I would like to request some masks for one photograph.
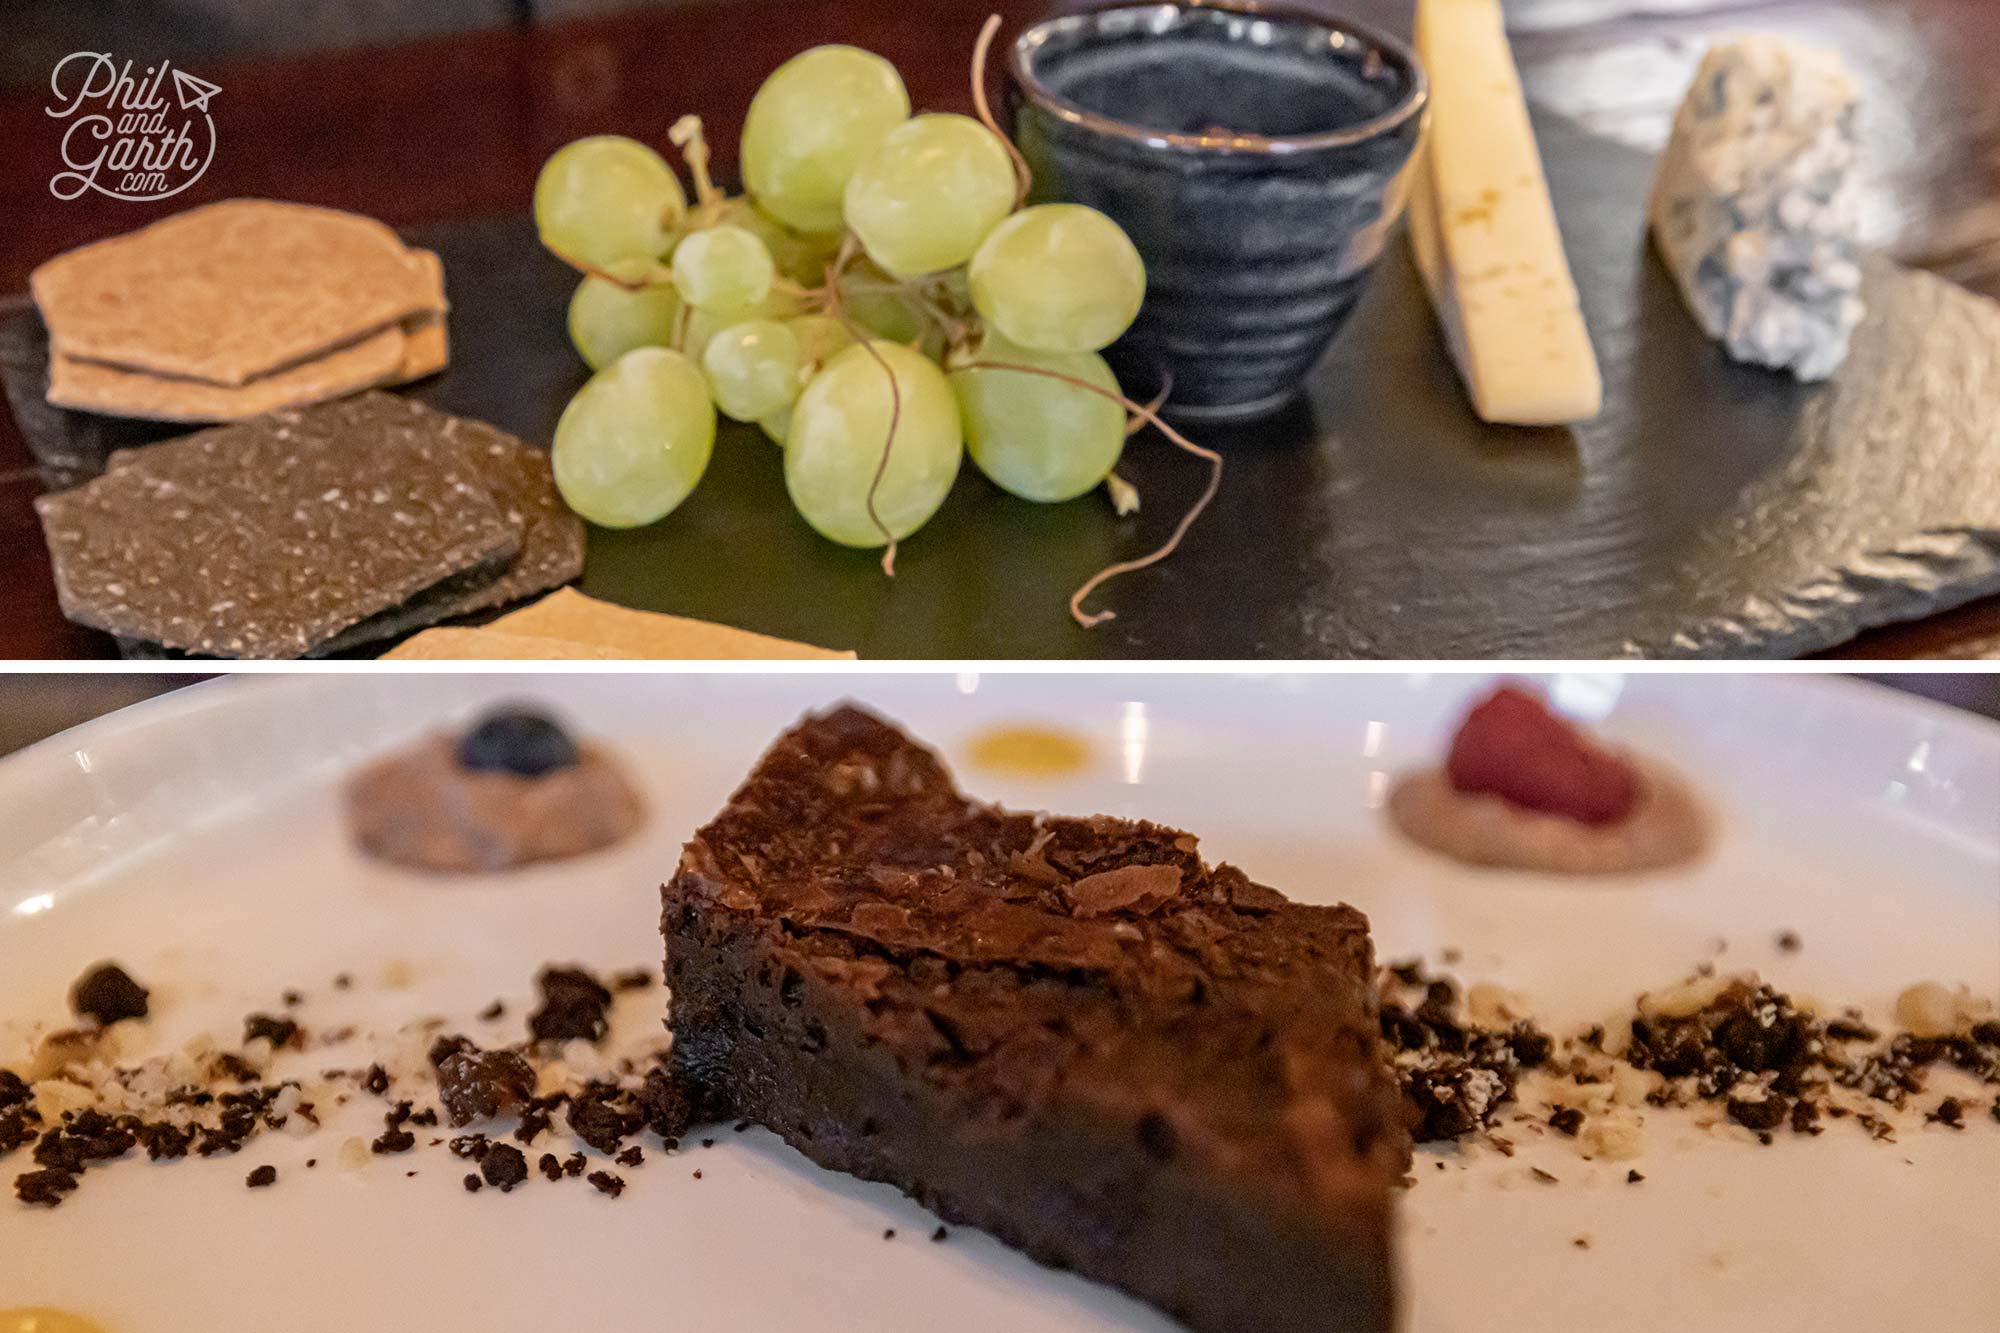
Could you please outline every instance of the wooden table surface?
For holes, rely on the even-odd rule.
[[[39,97],[0,100],[0,137],[9,159],[0,183],[0,291],[20,290],[31,267],[57,252],[209,199],[258,194],[354,209],[399,225],[523,209],[541,161],[558,145],[585,133],[616,131],[659,143],[682,110],[701,111],[721,170],[731,172],[744,108],[767,72],[796,50],[819,42],[850,42],[879,52],[900,67],[919,107],[969,110],[965,60],[984,15],[998,9],[1014,25],[1068,5],[1041,0],[817,0],[779,5],[768,1],[637,10],[608,18],[469,33],[403,45],[200,68],[218,85],[218,155],[198,186],[168,202],[137,205],[90,196],[65,203],[48,194],[58,143]],[[2000,297],[2000,3],[1975,0],[1521,0],[1508,6],[1529,95],[1602,133],[1645,146],[1659,143],[1694,62],[1713,33],[1760,27],[1840,49],[1868,88],[1869,237],[1906,261],[1932,268],[1986,294]],[[10,415],[0,415],[0,660],[113,656],[109,638],[71,625],[59,614],[33,500],[38,484]],[[1913,624],[1869,633],[1838,650],[1842,657],[2000,658],[2000,596]],[[1411,0],[1308,0],[1406,33]]]

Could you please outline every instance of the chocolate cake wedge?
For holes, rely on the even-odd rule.
[[[1392,1326],[1391,1197],[1409,1157],[1399,1103],[1379,1049],[1367,920],[1352,908],[1297,905],[1227,865],[1205,866],[1191,835],[1145,822],[1011,813],[961,796],[937,756],[868,712],[846,707],[805,721],[778,740],[719,815],[692,839],[662,897],[674,1063],[728,1114],[766,1125],[819,1165],[896,1185],[950,1222],[981,1227],[1038,1260],[1127,1290],[1199,1330],[1386,1330]]]

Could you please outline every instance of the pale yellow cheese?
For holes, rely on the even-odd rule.
[[[1602,382],[1563,245],[1498,0],[1418,0],[1417,46],[1430,78],[1431,108],[1426,142],[1420,150],[1410,208],[1411,245],[1474,408],[1484,420],[1505,424],[1556,425],[1588,420],[1602,408]]]
[[[854,659],[855,653],[828,650],[708,622],[628,608],[588,597],[571,588],[564,588],[478,628],[437,627],[418,634],[384,656],[384,660],[774,660]]]

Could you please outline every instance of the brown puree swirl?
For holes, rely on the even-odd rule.
[[[450,873],[488,872],[589,853],[621,841],[639,827],[645,816],[640,798],[612,760],[599,749],[582,744],[576,763],[532,778],[502,771],[468,769],[458,761],[456,739],[437,732],[411,748],[377,761],[354,775],[343,792],[348,830],[362,850],[378,859],[421,870]]]
[[[1458,791],[1442,766],[1406,774],[1392,789],[1387,804],[1389,820],[1402,834],[1422,846],[1466,864],[1569,875],[1612,875],[1663,869],[1690,863],[1702,857],[1712,840],[1712,817],[1683,779],[1657,763],[1628,759],[1639,779],[1636,803],[1622,818],[1598,825],[1522,806],[1494,794]]]

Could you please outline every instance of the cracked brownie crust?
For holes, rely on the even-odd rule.
[[[981,1227],[1043,1262],[1118,1286],[1202,1330],[1391,1327],[1390,1196],[1408,1158],[1408,1140],[1379,1049],[1367,921],[1352,908],[1296,905],[1228,866],[1206,867],[1191,835],[1147,823],[1012,814],[962,797],[935,756],[881,720],[850,707],[805,722],[779,740],[721,814],[695,836],[662,897],[675,1062],[735,1115],[765,1124],[820,1165],[895,1184],[949,1221]]]

